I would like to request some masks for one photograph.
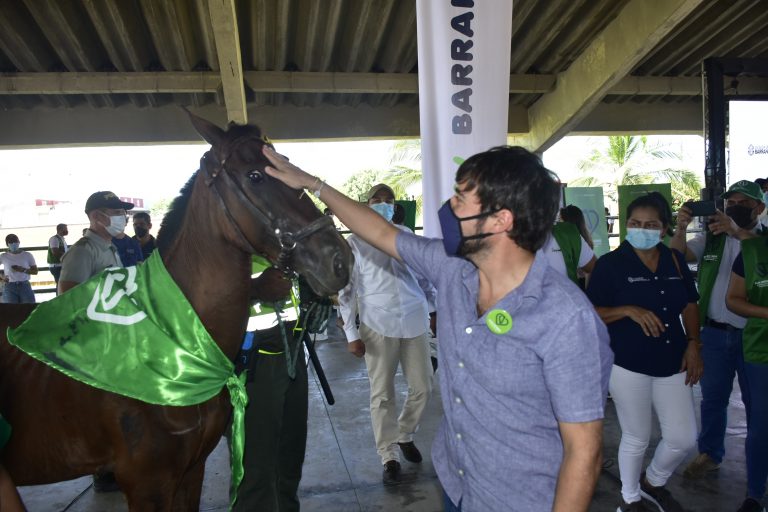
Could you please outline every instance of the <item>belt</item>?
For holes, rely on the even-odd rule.
[[[731,331],[738,330],[742,330],[727,323],[718,322],[708,318],[704,320],[704,325],[710,327],[722,330]]]

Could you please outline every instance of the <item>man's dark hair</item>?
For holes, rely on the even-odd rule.
[[[147,223],[151,223],[151,219],[149,214],[146,212],[138,212],[133,215],[133,219],[144,219]]]
[[[637,197],[627,206],[626,215],[627,221],[631,216],[633,211],[638,208],[651,208],[656,210],[659,216],[660,221],[668,228],[665,234],[672,235],[671,223],[672,219],[672,213],[671,208],[665,197],[659,192],[654,191],[645,195]]]
[[[6,244],[9,244],[15,241],[16,242],[20,241],[19,240],[18,236],[16,234],[10,233],[12,234],[8,234],[5,239]]]
[[[405,219],[405,210],[403,206],[398,203],[394,203],[394,211],[392,219],[393,224],[403,225]]]
[[[57,232],[67,227],[67,224],[63,223],[58,223],[56,227]]]
[[[521,147],[499,146],[469,158],[459,168],[456,175],[456,183],[465,185],[465,191],[476,190],[483,212],[509,209],[514,215],[513,227],[507,235],[520,247],[531,252],[535,252],[542,247],[553,226],[559,207],[561,190],[559,180],[553,172],[545,168],[537,156]]]

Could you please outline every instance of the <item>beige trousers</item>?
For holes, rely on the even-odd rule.
[[[373,432],[377,450],[383,464],[390,460],[400,460],[398,442],[411,442],[419,424],[432,390],[432,373],[427,334],[413,338],[395,338],[384,336],[361,324],[359,332],[366,349],[365,358],[370,384],[370,407]],[[394,381],[398,365],[401,365],[408,387],[406,400],[398,417]]]

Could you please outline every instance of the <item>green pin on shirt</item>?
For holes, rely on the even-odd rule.
[[[490,331],[498,335],[506,333],[511,330],[513,323],[512,317],[507,311],[499,309],[494,309],[487,314],[486,323]]]

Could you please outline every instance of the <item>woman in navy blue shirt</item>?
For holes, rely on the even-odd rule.
[[[683,511],[682,507],[664,487],[669,477],[695,444],[697,435],[692,388],[702,374],[696,287],[682,254],[660,243],[670,224],[672,210],[662,195],[655,192],[635,199],[627,208],[627,237],[620,247],[598,259],[586,292],[608,328],[615,357],[609,387],[616,409],[622,433],[618,459],[622,483],[622,502],[617,511],[647,511],[642,498],[646,498],[666,512]],[[643,459],[651,434],[652,409],[656,410],[661,426],[662,438],[646,471],[641,473]]]

